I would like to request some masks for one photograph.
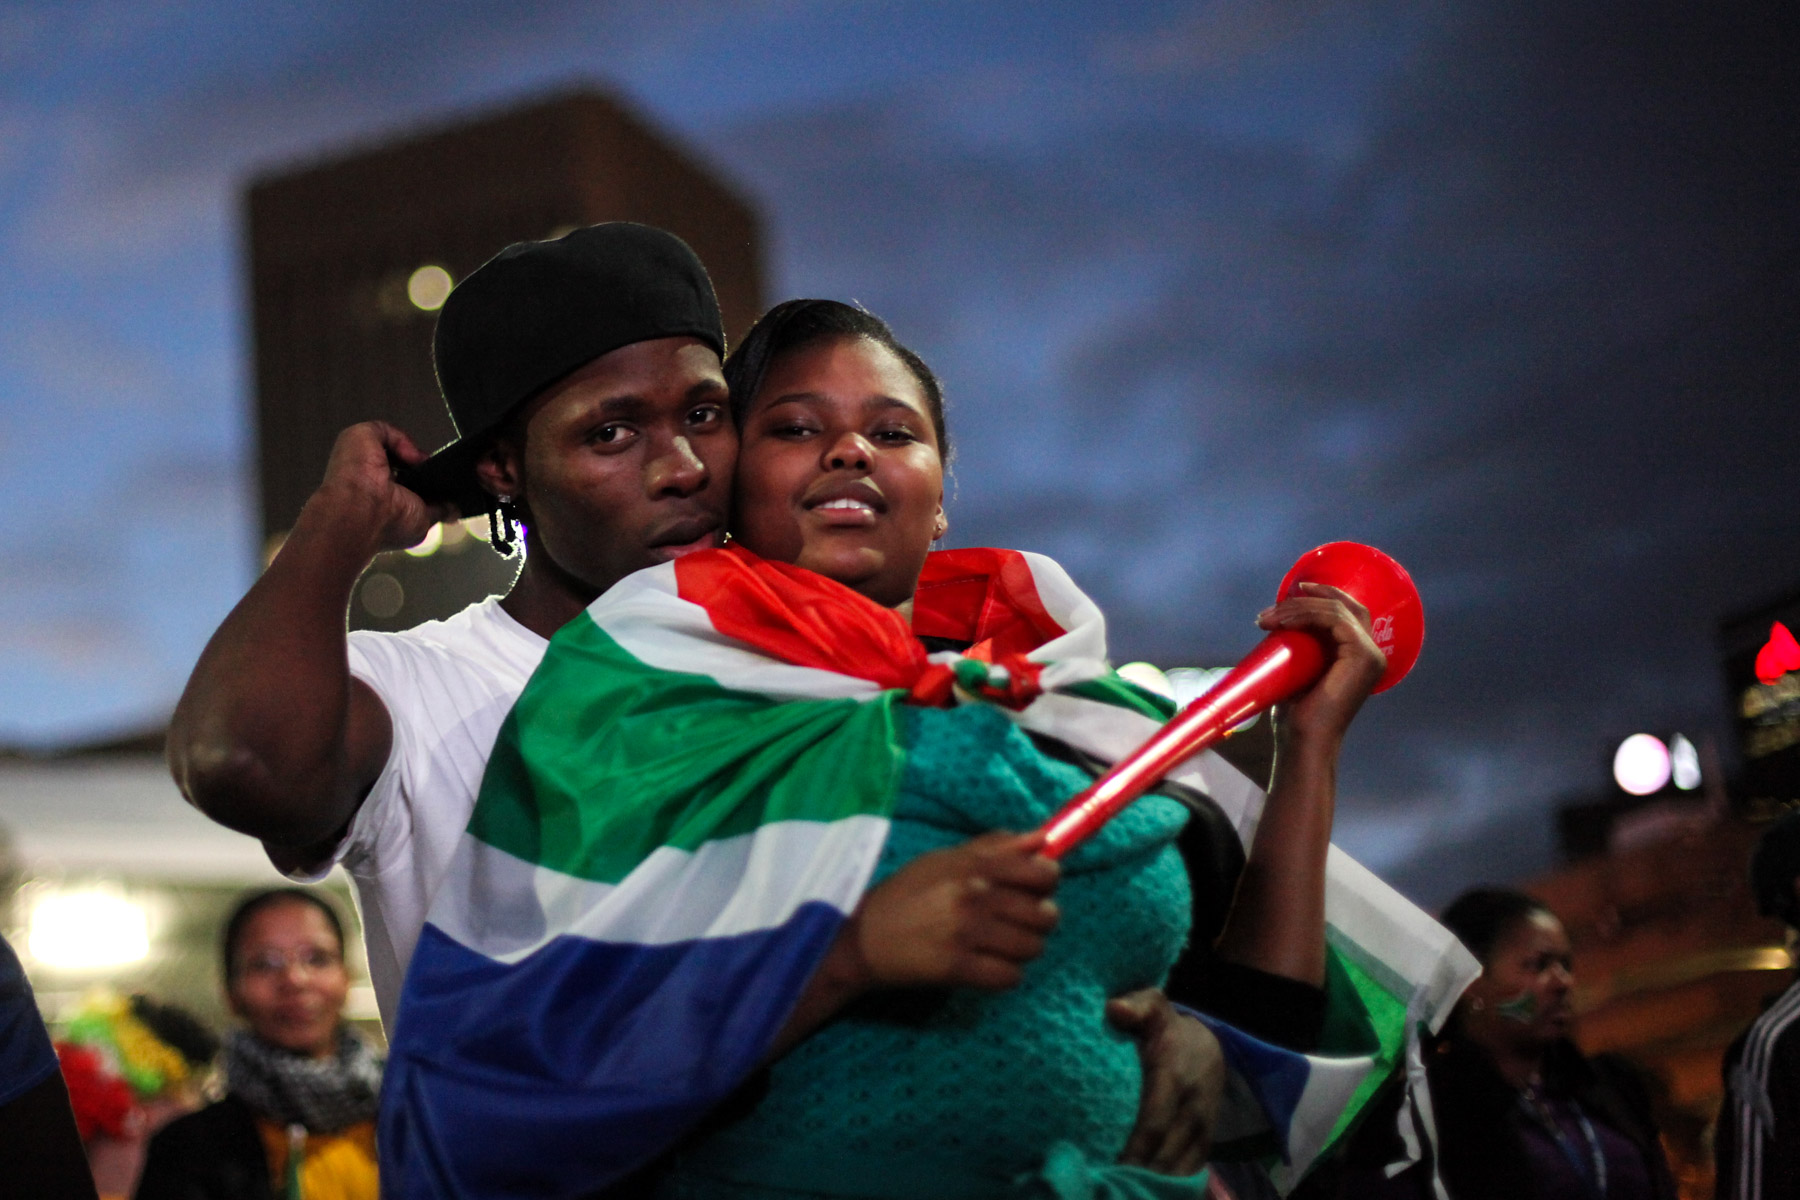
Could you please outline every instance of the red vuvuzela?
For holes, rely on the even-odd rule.
[[[1058,859],[1184,761],[1223,738],[1237,725],[1311,686],[1326,672],[1326,650],[1317,637],[1301,631],[1279,630],[1271,634],[1221,681],[1179,712],[1150,739],[1068,803],[1044,827],[1044,854]],[[1277,601],[1289,598],[1301,582],[1329,584],[1350,593],[1369,610],[1373,640],[1388,658],[1387,669],[1373,690],[1380,693],[1401,680],[1416,662],[1424,637],[1423,607],[1409,575],[1396,561],[1372,547],[1348,541],[1322,545],[1301,558],[1282,581]]]

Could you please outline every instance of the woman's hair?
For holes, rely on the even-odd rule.
[[[940,458],[947,464],[951,458],[941,386],[934,373],[918,355],[900,343],[886,323],[861,307],[825,299],[793,299],[773,307],[760,318],[723,364],[734,419],[741,425],[746,410],[772,365],[783,355],[820,342],[840,338],[866,338],[888,349],[905,365],[921,387],[938,442]]]
[[[301,903],[315,907],[322,913],[333,931],[341,955],[346,945],[342,922],[333,906],[318,893],[297,887],[284,887],[255,892],[241,899],[225,923],[221,944],[225,984],[229,987],[238,973],[236,950],[250,920],[262,911],[282,904]]]
[[[1440,917],[1441,923],[1453,933],[1476,958],[1486,965],[1496,945],[1518,924],[1536,914],[1554,915],[1544,903],[1520,891],[1497,887],[1479,887],[1464,892],[1448,905]]]

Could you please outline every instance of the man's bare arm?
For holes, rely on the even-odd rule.
[[[436,520],[449,516],[392,482],[387,452],[413,463],[425,457],[404,434],[380,422],[352,427],[339,436],[321,486],[309,499],[279,555],[209,640],[176,708],[168,738],[168,765],[184,796],[211,819],[264,840],[281,865],[300,865],[308,850],[328,845],[345,828],[386,760],[393,736],[388,712],[373,692],[349,675],[346,614],[354,583],[378,551],[415,544]]]

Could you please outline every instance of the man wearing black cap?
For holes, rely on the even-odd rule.
[[[428,461],[403,432],[377,421],[346,429],[280,553],[210,641],[175,712],[168,741],[172,773],[191,802],[218,821],[262,839],[276,866],[298,878],[317,878],[341,861],[357,885],[375,991],[388,1018],[433,893],[468,817],[500,722],[542,656],[548,636],[623,575],[721,538],[736,448],[720,366],[724,332],[709,279],[693,252],[670,233],[616,222],[576,231],[559,240],[511,246],[461,282],[440,313],[435,344],[437,373],[460,437]],[[345,616],[353,586],[376,552],[415,545],[436,521],[495,510],[499,521],[524,525],[525,561],[510,593],[400,634],[345,633]],[[433,501],[396,482],[396,465]]]
[[[1793,1200],[1800,1197],[1800,980],[1792,983],[1728,1049],[1724,1063],[1726,1091],[1715,1133],[1716,1195],[1722,1200]],[[1781,920],[1791,930],[1800,930],[1800,812],[1790,812],[1764,831],[1751,856],[1751,884],[1760,912]]]

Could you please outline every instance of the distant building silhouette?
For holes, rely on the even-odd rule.
[[[436,387],[430,356],[435,310],[446,288],[510,242],[552,236],[577,226],[620,218],[669,228],[691,244],[712,273],[729,337],[740,336],[762,309],[761,248],[756,213],[726,183],[605,95],[579,91],[253,180],[246,193],[262,533],[268,548],[278,544],[321,477],[334,437],[344,426],[377,417],[398,424],[429,452],[454,435]],[[441,616],[508,586],[516,567],[458,528],[447,528],[438,552],[425,556],[384,554],[359,585],[351,620],[359,628],[398,629]]]

